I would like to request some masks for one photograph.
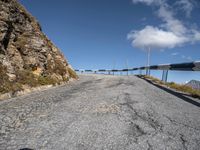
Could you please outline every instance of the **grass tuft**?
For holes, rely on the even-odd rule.
[[[34,75],[32,71],[28,70],[20,70],[16,71],[16,79],[14,81],[10,81],[9,78],[9,77],[6,72],[7,72],[7,68],[0,63],[0,77],[1,75],[0,82],[0,94],[2,94],[10,92],[15,93],[15,92],[23,90],[23,85],[26,85],[30,87],[35,87],[47,85],[55,85],[56,83],[60,83],[61,81],[56,80],[52,78],[49,76],[40,76]],[[67,78],[66,81],[68,80]]]
[[[150,76],[145,76],[147,75],[143,76],[141,76],[147,79],[151,80],[151,81],[161,85],[164,85],[168,87],[176,90],[182,92],[190,94],[192,97],[196,98],[200,98],[200,90],[194,89],[192,87],[180,84],[175,83],[173,82],[165,83],[157,78]]]
[[[69,76],[75,79],[79,78],[78,77],[75,71],[74,71],[70,68],[68,68],[68,70]]]

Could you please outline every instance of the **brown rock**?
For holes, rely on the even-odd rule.
[[[48,39],[44,33],[42,33],[41,27],[36,19],[31,15],[27,12],[23,6],[19,4],[17,0],[0,0],[0,63],[7,68],[7,73],[10,79],[14,81],[15,73],[19,70],[32,70],[34,74],[39,75],[43,75],[43,74],[51,76],[62,81],[63,77],[72,78],[68,72],[68,69],[71,68],[67,62],[65,58],[59,49]]]

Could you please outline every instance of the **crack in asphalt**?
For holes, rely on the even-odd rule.
[[[180,137],[183,147],[184,150],[187,150],[187,145],[186,147],[187,142],[184,138],[184,135],[182,134],[180,134]]]
[[[187,125],[185,124],[172,119],[172,118],[169,117],[165,115],[162,115],[166,118],[172,123],[176,125],[180,125],[184,126],[188,128],[192,128],[191,129],[200,131],[200,127],[199,129],[197,128],[191,127],[193,126]]]
[[[147,141],[148,146],[147,150],[153,150],[153,146],[148,142],[150,141]]]

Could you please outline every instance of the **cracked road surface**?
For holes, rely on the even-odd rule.
[[[100,150],[104,149],[111,150],[155,150],[173,149],[180,150],[200,150],[200,108],[160,89],[150,84],[145,81],[134,76],[127,77],[99,75],[81,75],[79,81],[40,92],[36,92],[28,95],[0,102],[0,150],[15,150],[24,148],[51,150],[83,150],[87,149],[92,150]]]

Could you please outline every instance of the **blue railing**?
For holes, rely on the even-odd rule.
[[[182,63],[174,64],[165,64],[149,66],[136,68],[132,68],[120,69],[121,70],[115,69],[111,70],[107,69],[91,70],[75,70],[76,72],[80,72],[84,73],[84,72],[103,73],[101,72],[110,74],[112,73],[114,74],[116,72],[126,72],[140,70],[146,70],[146,75],[150,75],[150,70],[163,70],[162,79],[165,82],[167,82],[168,72],[169,70],[180,71],[200,71],[200,61],[197,61],[193,62]]]

